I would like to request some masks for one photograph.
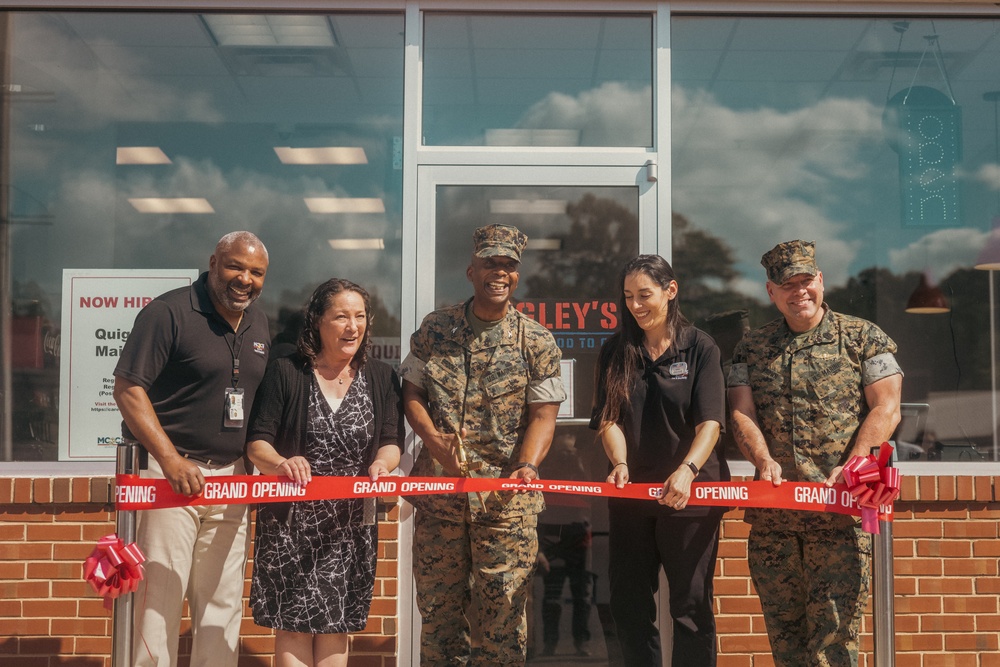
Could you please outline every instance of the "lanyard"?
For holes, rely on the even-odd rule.
[[[234,390],[238,386],[240,370],[240,361],[239,357],[242,348],[245,331],[240,335],[237,331],[233,331],[234,337],[231,343],[228,337],[228,333],[224,333],[224,339],[231,352],[233,364],[232,367],[232,383]]]

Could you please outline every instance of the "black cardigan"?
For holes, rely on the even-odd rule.
[[[287,458],[304,455],[312,370],[302,357],[296,354],[290,357],[277,358],[269,364],[257,392],[249,420],[247,442],[262,440],[272,444],[279,453]],[[403,419],[401,386],[398,376],[390,365],[369,357],[363,368],[373,405],[375,433],[368,457],[369,464],[374,460],[380,446],[394,444],[401,449],[406,432]],[[286,519],[290,503],[267,503],[260,506],[258,512],[270,514],[281,520]]]

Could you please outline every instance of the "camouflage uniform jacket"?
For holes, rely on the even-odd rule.
[[[480,467],[469,474],[478,477],[508,477],[519,460],[521,447],[528,422],[528,403],[561,401],[565,396],[561,381],[561,353],[549,331],[512,307],[498,325],[477,338],[465,315],[467,302],[431,312],[411,338],[410,353],[400,367],[400,377],[422,387],[427,393],[429,411],[437,429],[443,433],[455,433],[464,427],[467,431],[464,447],[471,468]],[[464,521],[468,509],[473,520],[497,520],[539,513],[545,508],[541,493],[504,493],[485,495],[485,508],[481,507],[475,494],[415,496],[409,501],[420,509],[447,520]],[[410,473],[414,476],[445,476],[443,469],[427,448],[422,448]],[[555,391],[547,400],[532,395],[535,388],[543,384]]]
[[[781,318],[746,334],[736,348],[727,383],[729,387],[750,385],[758,421],[772,456],[781,467],[783,478],[790,481],[823,482],[836,466],[843,464],[852,448],[860,425],[869,411],[863,388],[886,377],[902,372],[895,359],[896,345],[882,330],[869,321],[832,312],[824,305],[825,314],[819,325],[805,333],[795,335]],[[857,520],[853,517],[833,514],[748,508],[744,516],[756,529],[798,531],[849,526]]]

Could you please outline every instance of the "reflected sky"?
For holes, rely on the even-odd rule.
[[[398,312],[401,211],[402,16],[337,14],[326,17],[335,47],[262,47],[222,45],[200,14],[14,13],[12,17],[11,172],[15,280],[59,294],[62,267],[141,266],[152,262],[203,267],[215,239],[239,226],[260,232],[272,249],[273,273],[264,299],[297,293],[335,272],[371,286]],[[972,264],[1000,210],[1000,165],[994,102],[983,96],[1000,88],[1000,21],[970,19],[674,17],[671,21],[671,152],[673,208],[694,226],[732,242],[741,274],[736,289],[762,299],[758,258],[778,240],[799,236],[817,240],[828,283],[837,284],[873,265],[901,273],[933,266],[938,278]],[[486,143],[489,129],[530,130],[528,142],[598,146],[647,146],[652,133],[652,18],[647,15],[536,16],[428,14],[425,26],[425,142]],[[946,91],[962,112],[962,157],[952,174],[960,186],[963,218],[952,228],[910,226],[900,213],[899,155],[889,146],[882,117],[888,99],[901,89],[918,84]],[[363,145],[369,159],[365,166],[281,166],[273,146]],[[127,204],[129,196],[199,196],[210,200],[217,213],[206,216],[142,216]],[[308,212],[303,199],[312,196],[381,198],[386,213],[321,215]],[[141,142],[161,146],[174,162],[168,166],[115,167],[114,147]],[[329,238],[382,237],[387,251],[332,251]]]
[[[202,15],[85,13],[13,13],[10,165],[14,280],[20,285],[38,285],[58,303],[62,268],[170,266],[205,268],[217,238],[234,229],[249,229],[259,235],[270,249],[271,266],[262,301],[272,314],[289,301],[298,306],[315,285],[333,275],[348,277],[378,294],[392,313],[399,313],[401,248],[402,16],[390,14],[313,16],[334,46],[223,44]],[[274,147],[347,146],[364,149],[363,165],[282,165]],[[128,203],[132,197],[203,197],[215,211],[206,215],[143,215]],[[370,198],[381,202],[383,213],[311,214],[304,200],[308,197]],[[158,146],[172,161],[165,165],[115,165],[118,146]],[[347,251],[330,248],[329,239],[381,238],[385,251]]]
[[[984,94],[1000,86],[1000,22],[977,20],[921,20],[806,18],[709,18],[675,17],[672,21],[672,106],[673,208],[697,226],[724,238],[740,238],[735,247],[741,271],[751,279],[737,288],[761,298],[759,257],[778,241],[796,237],[814,239],[828,284],[841,284],[864,268],[879,266],[900,274],[932,266],[937,279],[974,264],[1000,209],[1000,168],[996,155],[995,103],[984,99]],[[891,95],[916,84],[945,92],[962,111],[962,159],[950,175],[958,182],[963,216],[956,226],[919,227],[901,215],[899,156],[889,144],[882,114]]]

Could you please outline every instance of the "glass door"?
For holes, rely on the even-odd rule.
[[[622,265],[641,250],[654,251],[656,244],[656,190],[644,167],[484,167],[422,166],[418,176],[418,200],[415,298],[417,323],[432,309],[466,300],[473,293],[467,277],[474,228],[494,223],[515,225],[530,238],[522,257],[519,285],[514,295],[516,307],[550,329],[562,351],[563,378],[569,397],[562,407],[552,447],[539,472],[547,479],[605,480],[607,461],[588,426],[597,356],[602,343],[617,327],[616,282]],[[605,641],[612,629],[608,607],[606,502],[579,496],[553,494],[546,498],[547,509],[539,518],[540,551],[529,612],[529,664],[613,664],[615,644]],[[413,611],[413,662],[419,654],[419,619]]]

